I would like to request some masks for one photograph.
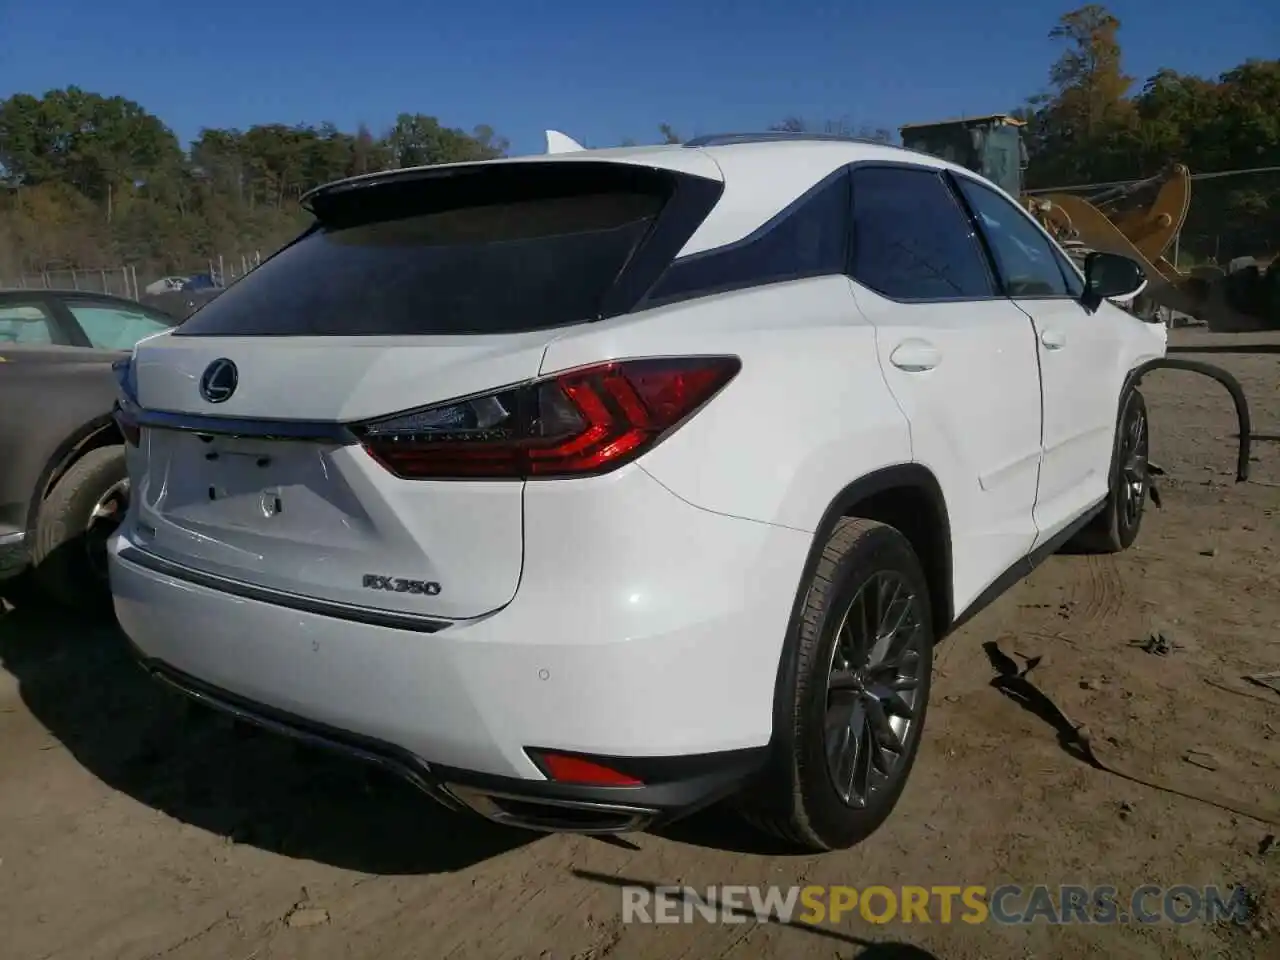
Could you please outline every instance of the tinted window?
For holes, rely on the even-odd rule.
[[[984,255],[969,220],[944,180],[935,172],[917,169],[869,167],[855,169],[853,176],[853,245],[850,270],[855,280],[888,297],[901,300],[993,297],[994,289]]]
[[[29,303],[0,305],[0,345],[7,344],[65,345],[66,341],[47,310],[43,305]]]
[[[848,223],[849,179],[846,172],[818,186],[819,187],[741,242],[684,258],[674,263],[648,296],[654,301],[711,294],[728,290],[807,277],[844,273]]]
[[[419,188],[426,200],[409,186],[364,190],[338,209],[328,200],[323,224],[230,287],[188,319],[175,335],[321,335],[486,334],[534,330],[596,319],[606,295],[663,206],[665,194],[616,186],[604,190],[585,173],[555,195],[531,189],[522,197],[511,167],[493,176],[502,189],[471,185]]]
[[[66,306],[80,326],[92,346],[99,349],[128,350],[143,338],[166,330],[173,326],[173,322],[165,322],[141,310],[117,306],[86,303],[67,302]]]
[[[1064,278],[1068,292],[1073,297],[1079,298],[1084,292],[1085,284],[1083,277],[1074,263],[1064,253],[1054,250],[1055,256]]]
[[[1030,218],[1007,199],[968,178],[956,177],[962,192],[975,214],[991,249],[1006,292],[1011,296],[1064,296],[1068,294],[1067,286],[1051,244]]]

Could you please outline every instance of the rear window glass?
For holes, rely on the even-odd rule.
[[[600,177],[530,176],[525,196],[507,172],[489,192],[471,182],[449,195],[449,182],[367,189],[322,212],[322,225],[235,284],[197,312],[177,331],[181,335],[283,336],[438,335],[506,333],[548,328],[595,319],[605,297],[665,204],[666,191],[615,174],[613,187],[599,184]]]

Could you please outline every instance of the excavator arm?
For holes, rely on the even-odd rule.
[[[1156,177],[1086,197],[1064,193],[1039,194],[1027,197],[1028,207],[1067,248],[1083,253],[1091,249],[1123,255],[1140,263],[1149,279],[1146,300],[1197,319],[1214,332],[1245,332],[1280,327],[1280,263],[1275,258],[1247,259],[1228,270],[1203,266],[1184,273],[1165,257],[1168,250],[1183,227],[1190,206],[1192,177],[1185,165],[1173,164]],[[1116,209],[1137,192],[1155,187],[1156,193],[1150,205]]]

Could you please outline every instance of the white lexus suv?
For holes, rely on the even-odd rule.
[[[1092,254],[1083,273],[1012,198],[969,171],[920,153],[839,138],[738,134],[658,147],[612,149],[384,172],[325,185],[305,198],[315,224],[173,332],[143,341],[120,370],[119,420],[130,442],[131,508],[110,548],[116,614],[146,668],[192,696],[246,719],[392,768],[444,804],[541,831],[613,832],[645,828],[730,796],[762,825],[809,849],[846,848],[878,827],[898,800],[921,742],[935,641],[1069,540],[1120,551],[1136,537],[1147,490],[1146,410],[1134,376],[1165,353],[1165,331],[1115,306],[1145,284],[1139,267],[1111,254]]]

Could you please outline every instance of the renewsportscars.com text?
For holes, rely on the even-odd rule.
[[[1009,884],[989,888],[985,886],[838,886],[774,887],[721,885],[701,889],[685,886],[623,887],[623,923],[687,923],[698,922],[741,923],[753,920],[821,924],[857,920],[877,924],[893,922],[911,923],[1088,924],[1125,924],[1246,922],[1250,909],[1244,888],[1144,885],[1123,896],[1115,886],[1049,885],[1028,886]]]

